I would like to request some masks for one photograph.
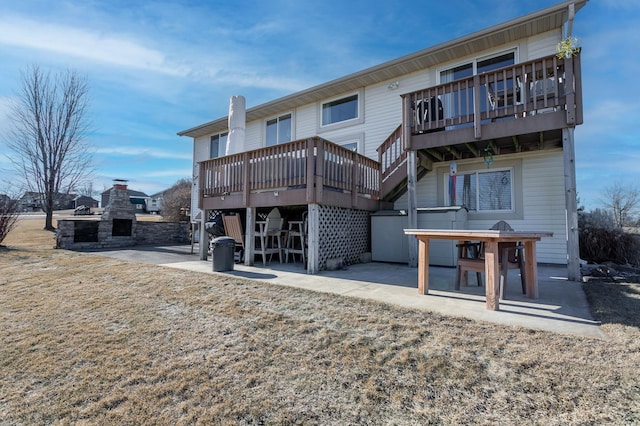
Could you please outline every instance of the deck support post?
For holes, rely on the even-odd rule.
[[[253,266],[254,262],[255,252],[255,236],[256,214],[256,208],[247,207],[246,212],[245,246],[244,263],[247,266]]]
[[[403,96],[402,110],[403,122],[401,137],[401,148],[407,152],[407,197],[408,203],[407,210],[408,214],[407,219],[408,219],[407,228],[412,229],[417,228],[417,195],[416,191],[417,171],[417,152],[412,145],[412,137],[411,96]],[[408,241],[408,266],[413,267],[418,267],[418,240],[411,235],[407,235]]]
[[[208,218],[208,211],[202,210],[201,218],[201,222],[199,228],[199,256],[200,260],[207,260],[208,254],[208,234],[205,229],[205,224]]]
[[[415,150],[409,150],[407,158],[407,177],[408,219],[407,228],[411,229],[415,229],[418,227],[417,222],[417,196],[416,192],[417,168],[417,154]],[[408,265],[411,267],[418,267],[418,254],[417,239],[410,235],[408,237],[409,260]]]
[[[579,233],[577,211],[577,197],[576,186],[575,163],[574,140],[574,128],[571,127],[562,129],[563,143],[564,171],[565,194],[567,235],[567,251],[568,255],[567,264],[568,279],[571,281],[581,281],[580,265],[579,258]]]
[[[319,222],[320,209],[318,204],[308,204],[308,214],[307,223],[308,229],[307,242],[308,246],[307,259],[307,273],[312,274],[317,274],[319,271],[319,237],[320,229]]]

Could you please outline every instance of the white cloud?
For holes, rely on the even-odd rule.
[[[143,147],[112,147],[110,148],[99,148],[94,152],[97,154],[127,156],[143,156],[151,158],[176,159],[192,161],[192,155],[189,153],[183,153],[172,151],[161,150],[153,148]]]
[[[271,63],[267,64],[261,63],[261,59],[247,52],[246,48],[234,41],[232,34],[219,38],[214,45],[183,45],[179,42],[166,40],[162,49],[147,46],[134,36],[125,36],[105,31],[53,23],[17,16],[6,15],[0,17],[0,45],[43,51],[55,55],[66,55],[92,63],[105,64],[123,69],[142,70],[172,77],[182,77],[208,84],[272,89],[290,92],[309,86],[308,82],[288,77]],[[265,24],[251,29],[252,33],[259,33],[275,29],[277,24]],[[151,75],[146,75],[145,80],[155,81]],[[147,89],[157,90],[157,87]]]
[[[187,178],[191,177],[192,173],[191,167],[187,167],[182,169],[166,169],[157,171],[149,172],[145,172],[143,176],[150,177],[175,177],[176,179],[181,178]]]
[[[71,27],[46,23],[25,18],[5,15],[0,18],[0,44],[10,45],[15,47],[35,49],[78,57],[87,60],[100,62],[122,67],[147,70],[177,76],[188,74],[189,70],[182,66],[176,66],[167,62],[166,55],[162,52],[142,45],[132,39],[78,27]]]

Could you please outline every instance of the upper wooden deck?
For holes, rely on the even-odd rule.
[[[488,153],[496,155],[562,147],[562,129],[583,123],[581,70],[580,55],[567,59],[560,59],[553,55],[499,69],[452,82],[438,85],[403,95],[403,123],[383,143],[378,149],[381,172],[381,198],[385,197],[407,178],[398,172],[406,169],[407,150],[419,151],[419,164],[425,165],[423,171],[429,168],[430,163],[482,157]]]
[[[472,156],[477,156],[476,150],[470,148],[470,144],[485,142],[475,146],[484,149],[490,141],[506,138],[513,141],[512,148],[517,152],[524,148],[516,141],[532,135],[538,140],[541,132],[556,131],[582,123],[580,56],[561,60],[554,55],[514,65],[403,95],[403,121],[407,131],[407,149],[414,150],[458,146]],[[454,156],[465,157],[464,153],[444,149]]]

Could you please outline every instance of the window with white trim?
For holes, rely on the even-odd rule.
[[[360,133],[345,135],[341,137],[329,137],[328,139],[332,142],[344,148],[354,152],[361,152],[363,148],[362,143],[364,139],[364,134],[360,132]]]
[[[322,103],[321,108],[321,125],[326,126],[337,123],[359,118],[359,94],[355,94],[328,102]]]
[[[225,155],[228,136],[228,132],[220,134],[211,136],[210,141],[210,158],[217,158],[221,157]]]
[[[354,152],[358,152],[358,141],[348,143],[340,144],[342,147]]]
[[[440,72],[440,83],[447,83],[487,72],[515,64],[516,58],[516,49],[488,57],[474,59],[469,62],[458,65]],[[446,96],[445,104],[445,116],[448,118],[458,117],[467,114],[467,108],[472,108],[473,104],[473,93],[468,94],[470,98],[468,103],[466,97],[466,89],[462,89]],[[486,87],[481,86],[481,111],[486,111],[487,107]],[[507,84],[513,86],[513,82],[508,79]],[[503,90],[500,86],[494,90]]]
[[[283,143],[290,142],[292,139],[292,114],[287,114],[266,121],[266,146],[272,146]]]
[[[504,168],[502,169],[495,169],[459,172],[455,177],[445,175],[445,192],[448,205],[465,206],[471,212],[515,212],[514,199],[513,176],[513,168]]]

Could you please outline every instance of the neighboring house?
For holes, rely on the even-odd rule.
[[[28,191],[22,195],[19,201],[19,211],[26,212],[38,212],[43,211],[44,199],[45,198],[43,193]],[[70,194],[58,193],[54,200],[54,210],[66,210],[74,208],[74,202],[75,194]]]
[[[59,193],[54,201],[54,210],[67,210],[75,208],[74,201],[76,194],[65,194]]]
[[[43,200],[44,200],[43,194],[37,192],[27,191],[20,198],[18,203],[19,211],[26,212],[31,212],[42,211]]]
[[[127,189],[127,192],[131,203],[134,204],[137,213],[146,213],[146,206],[149,196],[143,192]],[[110,194],[112,188],[110,188],[105,191],[101,193],[101,207],[105,207],[109,204],[109,200]]]
[[[162,209],[162,203],[163,199],[164,191],[151,195],[147,200],[146,209],[148,213],[160,214]]]
[[[543,239],[537,246],[538,262],[568,265],[570,280],[579,277],[573,134],[575,126],[582,123],[581,57],[557,58],[556,45],[571,33],[575,13],[586,4],[586,0],[562,3],[246,110],[245,143],[236,153],[224,156],[230,133],[229,117],[223,117],[177,133],[193,138],[194,173],[193,210],[206,222],[219,213],[235,211],[241,214],[245,225],[247,252],[245,263],[252,264],[255,223],[276,205],[287,219],[300,219],[302,210],[308,219],[308,272],[313,273],[325,267],[329,259],[341,258],[354,263],[362,253],[371,250],[371,233],[392,231],[371,228],[370,214],[383,209],[406,210],[406,228],[435,227],[432,222],[421,222],[420,209],[459,205],[468,208],[463,227],[488,230],[496,221],[507,220],[514,229],[553,231],[553,238]],[[408,263],[417,264],[417,243],[409,236]],[[206,248],[200,247],[201,258],[206,258]]]
[[[75,197],[73,201],[74,205],[73,207],[74,209],[84,205],[85,206],[92,208],[97,208],[99,204],[98,200],[96,200],[91,197],[83,195],[82,195]]]

